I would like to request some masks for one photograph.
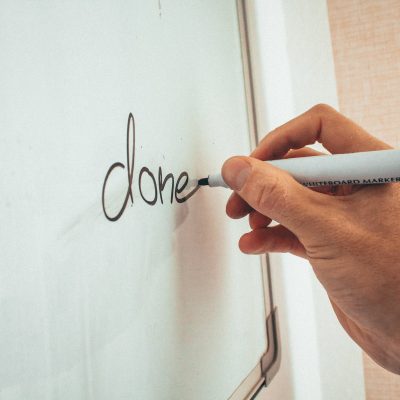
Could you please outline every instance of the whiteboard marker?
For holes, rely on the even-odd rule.
[[[376,151],[320,156],[302,157],[268,161],[268,163],[287,172],[297,181],[307,187],[313,187],[330,185],[363,184],[379,184],[400,182],[400,150],[381,150]],[[222,187],[230,188],[224,181],[220,172],[198,180],[199,186]]]

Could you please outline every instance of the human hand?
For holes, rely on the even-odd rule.
[[[262,161],[287,157],[315,155],[315,151],[305,147],[318,141],[331,153],[348,153],[387,149],[391,147],[370,135],[357,125],[327,105],[319,105],[276,129],[264,138],[249,157],[234,157],[226,161],[222,169],[224,180],[234,191],[227,204],[227,214],[233,218],[241,218],[248,215],[251,231],[243,235],[239,242],[240,249],[245,253],[258,254],[269,252],[288,252],[306,258],[312,266],[317,277],[325,288],[339,321],[350,336],[378,363],[392,372],[400,374],[400,224],[400,184],[357,186],[326,187],[312,190],[296,182],[289,174]],[[269,226],[272,220],[279,222],[277,226]]]

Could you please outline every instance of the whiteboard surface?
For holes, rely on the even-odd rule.
[[[144,165],[157,176],[159,166],[176,177],[185,170],[191,178],[199,178],[217,170],[229,155],[249,153],[249,143],[236,8],[233,1],[136,1],[63,2],[2,1],[0,8],[0,153],[2,169],[0,205],[0,399],[226,399],[258,362],[266,347],[262,285],[259,258],[242,255],[236,245],[239,236],[248,229],[246,222],[230,221],[223,213],[229,190],[203,188],[185,203],[169,202],[168,183],[164,192],[164,204],[149,205],[139,196],[138,175]],[[132,185],[133,200],[115,223],[106,219],[102,207],[102,188],[108,168],[117,161],[126,166],[113,171],[106,192],[106,208],[112,213],[120,208],[127,192],[127,119],[132,112],[136,123],[135,164]],[[151,197],[151,180],[145,174],[142,187],[147,197]]]

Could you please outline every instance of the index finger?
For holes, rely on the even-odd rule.
[[[314,143],[318,141],[331,153],[347,153],[388,149],[391,147],[368,133],[358,125],[329,106],[321,104],[312,108],[306,112],[277,128],[269,134],[261,141],[256,149],[251,153],[251,157],[266,160],[281,158],[291,149],[298,149]]]

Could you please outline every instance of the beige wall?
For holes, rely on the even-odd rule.
[[[335,66],[340,110],[363,126],[370,132],[396,147],[400,147],[400,0],[328,0],[328,6]],[[392,400],[400,398],[400,377],[384,371],[365,355],[364,362],[367,400]]]
[[[341,110],[362,124],[374,134],[398,147],[400,140],[400,0],[328,0],[328,4],[339,100]]]

